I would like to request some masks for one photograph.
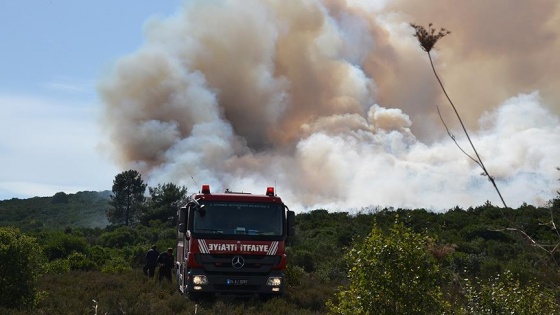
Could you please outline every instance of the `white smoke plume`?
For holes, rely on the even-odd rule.
[[[286,2],[279,0],[241,0],[212,1],[188,0],[174,17],[146,22],[146,44],[134,54],[121,58],[98,85],[105,107],[104,128],[115,159],[123,169],[138,169],[150,185],[171,182],[188,187],[190,192],[198,191],[201,184],[208,183],[214,192],[226,189],[263,193],[271,185],[293,210],[324,208],[331,210],[358,209],[369,206],[442,209],[480,205],[488,201],[501,206],[496,192],[479,167],[458,150],[437,117],[436,104],[444,110],[443,115],[463,148],[469,148],[433,75],[426,53],[420,49],[409,23],[446,27],[453,32],[437,44],[436,67],[458,108],[489,171],[494,176],[508,206],[515,207],[524,202],[540,206],[556,196],[560,150],[560,92],[554,88],[560,85],[560,45],[558,25],[560,10],[555,1],[530,2],[526,1],[476,1],[445,3],[438,1],[307,0]]]

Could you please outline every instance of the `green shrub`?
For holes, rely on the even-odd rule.
[[[427,249],[434,243],[431,238],[414,232],[400,223],[395,223],[387,235],[375,226],[369,236],[361,242],[357,242],[346,256],[349,266],[348,272],[350,283],[348,287],[343,287],[336,295],[336,299],[327,303],[330,312],[336,314],[442,314],[448,306],[444,299],[440,287],[440,280],[439,268],[434,258]]]
[[[133,245],[138,244],[144,243],[146,240],[140,237],[139,233],[134,228],[125,226],[115,229],[114,231],[102,233],[99,238],[98,241],[99,244],[105,247],[116,248],[122,248]]]
[[[556,295],[554,291],[541,285],[532,281],[526,283],[522,283],[514,277],[510,271],[507,270],[486,282],[478,280],[474,281],[467,281],[465,287],[466,291],[467,305],[462,309],[469,314],[478,314],[482,315],[489,314],[540,314],[545,315],[560,314],[560,306],[556,301]]]
[[[19,309],[31,308],[36,304],[38,296],[37,287],[39,277],[43,270],[44,256],[41,248],[35,239],[21,233],[18,229],[11,227],[2,227],[0,230],[0,288],[2,293],[0,295],[0,307]]]
[[[322,284],[318,278],[313,274],[304,273],[300,278],[300,284],[295,286],[289,285],[286,292],[285,299],[291,303],[295,304],[300,309],[307,309],[323,313],[325,310],[325,303],[335,292],[336,284],[332,283],[328,285]]]
[[[45,272],[51,274],[62,274],[67,272],[70,271],[70,263],[68,259],[57,259],[52,261],[45,264]]]
[[[106,262],[100,270],[104,273],[110,273],[117,274],[132,270],[131,266],[130,268],[130,263],[126,261],[123,257],[113,257],[107,261]]]
[[[72,270],[76,270],[89,271],[95,269],[96,269],[96,267],[95,263],[84,254],[82,253],[74,252],[66,259],[69,261],[70,269]]]
[[[112,256],[112,252],[116,251],[109,248],[100,246],[101,245],[95,245],[91,247],[90,246],[88,253],[88,255],[93,263],[97,266],[103,266]]]
[[[67,257],[74,252],[79,252],[86,253],[88,245],[84,237],[76,236],[71,234],[67,234],[61,231],[53,231],[51,232],[43,232],[38,234],[38,240],[43,249],[46,256],[49,261]]]
[[[289,265],[288,265],[286,269],[286,274],[285,272],[286,277],[287,285],[292,286],[296,286],[301,284],[302,279],[305,275],[305,273],[304,269],[299,266]]]

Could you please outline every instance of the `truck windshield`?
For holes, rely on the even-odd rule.
[[[233,235],[237,236],[242,235],[282,236],[283,232],[283,208],[281,204],[261,203],[233,202],[206,202],[202,201],[205,211],[203,216],[199,213],[195,213],[193,223],[193,232],[203,234],[220,234],[220,236]]]

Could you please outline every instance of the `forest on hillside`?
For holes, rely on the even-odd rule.
[[[557,247],[560,243],[560,234],[556,228],[557,220],[560,215],[560,198],[553,199],[546,208],[523,205],[516,209],[505,209],[488,203],[466,209],[454,208],[440,214],[423,209],[393,209],[365,208],[355,213],[337,212],[321,209],[298,213],[296,217],[296,234],[288,240],[287,292],[283,297],[265,301],[256,300],[214,299],[196,305],[178,292],[174,284],[151,282],[142,274],[145,253],[153,243],[160,248],[175,247],[176,224],[166,211],[176,211],[155,202],[165,185],[150,189],[151,197],[144,201],[144,217],[128,225],[118,224],[98,225],[111,219],[106,217],[111,206],[109,193],[82,192],[75,194],[57,194],[52,197],[0,201],[0,228],[2,272],[0,302],[0,312],[7,314],[120,314],[148,314],[159,312],[178,314],[352,314],[372,312],[383,314],[422,314],[427,312],[442,314],[532,314],[538,308],[540,314],[557,314],[560,310],[560,280]],[[34,277],[29,285],[7,286],[11,276]],[[33,251],[32,260],[22,262],[14,257],[14,247],[25,259],[25,252]],[[417,285],[419,292],[405,291]],[[5,246],[13,241],[15,247]]]
[[[0,226],[16,226],[23,231],[42,229],[58,229],[61,227],[67,227],[74,228],[78,227],[93,228],[105,228],[109,223],[107,219],[106,212],[109,207],[110,191],[97,192],[91,191],[85,191],[74,194],[67,194],[63,192],[59,192],[51,197],[36,197],[25,199],[14,198],[6,200],[0,200]]]

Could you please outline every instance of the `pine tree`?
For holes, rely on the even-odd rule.
[[[117,175],[113,182],[111,199],[110,204],[113,207],[107,211],[107,216],[110,223],[117,224],[123,224],[127,226],[136,221],[138,216],[141,212],[142,207],[144,206],[145,198],[144,194],[147,186],[142,179],[141,174],[134,170],[128,170]]]

